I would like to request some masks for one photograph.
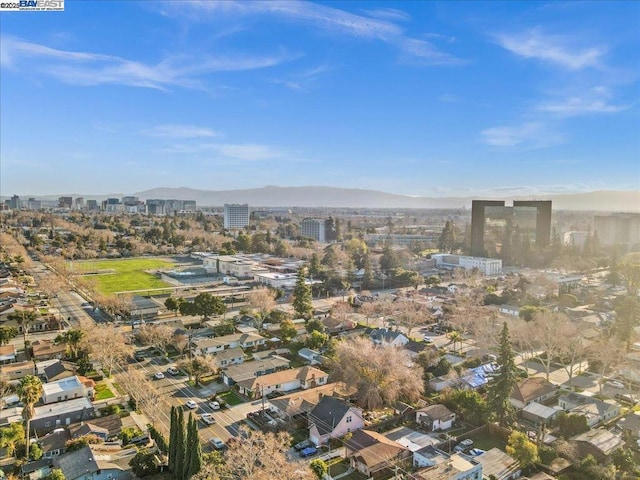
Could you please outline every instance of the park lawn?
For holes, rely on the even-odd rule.
[[[107,273],[103,274],[93,275],[89,278],[95,279],[99,291],[104,294],[110,294],[118,292],[159,288],[168,286],[168,284],[151,274],[145,272],[145,270],[150,270],[167,268],[172,267],[174,263],[165,259],[143,258],[133,258],[131,259],[122,259],[74,262],[72,268],[85,272],[91,272],[103,270],[112,270],[116,272],[112,274]]]
[[[95,399],[96,401],[109,399],[110,398],[114,398],[115,394],[110,390],[106,384],[97,384],[95,388]]]

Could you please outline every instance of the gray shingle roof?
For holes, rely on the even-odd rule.
[[[309,422],[315,424],[321,436],[330,433],[345,415],[351,407],[351,405],[342,399],[335,397],[324,396],[316,406],[309,414]]]
[[[99,469],[98,465],[92,452],[89,446],[85,446],[79,450],[62,455],[54,460],[54,466],[62,470],[66,479],[71,480],[90,474],[96,473]]]

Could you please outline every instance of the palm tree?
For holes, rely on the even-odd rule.
[[[22,328],[23,338],[25,345],[26,345],[28,331],[31,325],[36,319],[36,315],[35,311],[29,310],[17,310],[6,317],[10,320],[14,320]]]
[[[18,333],[18,330],[14,327],[7,326],[4,326],[0,327],[0,345],[8,344],[11,339],[15,337]]]
[[[55,339],[56,343],[63,343],[67,345],[67,352],[70,358],[75,359],[78,357],[78,348],[85,334],[84,330],[76,329],[72,329],[67,331],[66,331],[59,335]]]
[[[34,404],[41,398],[43,391],[43,387],[39,378],[32,375],[27,375],[21,379],[20,383],[18,386],[18,394],[24,406],[23,412],[23,416],[26,422],[26,456],[28,459],[29,453],[30,422],[35,413]]]
[[[462,337],[461,333],[457,331],[452,331],[449,335],[450,340],[453,345],[453,350],[455,354],[456,351],[455,347],[457,342],[463,343],[462,342]]]

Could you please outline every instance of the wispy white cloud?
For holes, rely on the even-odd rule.
[[[406,12],[398,9],[392,8],[379,8],[375,9],[362,10],[367,16],[382,20],[394,22],[403,21],[407,21],[411,19],[411,16]]]
[[[515,34],[501,34],[495,36],[496,42],[502,47],[521,57],[535,59],[571,70],[579,70],[587,68],[602,68],[602,59],[607,49],[603,46],[579,47],[575,46],[576,41],[566,36],[545,34],[538,27],[527,31]]]
[[[202,77],[215,72],[252,70],[276,66],[298,57],[283,51],[274,54],[259,56],[240,55],[235,57],[193,56],[167,56],[157,63],[144,63],[106,54],[55,49],[3,34],[0,38],[0,65],[5,68],[20,70],[52,76],[65,83],[84,86],[107,84],[116,84],[159,89],[163,90],[173,86],[204,89]]]
[[[186,16],[196,21],[200,21],[204,18],[220,18],[225,15],[231,16],[270,15],[311,26],[330,32],[364,39],[381,41],[395,46],[406,55],[414,57],[424,64],[436,65],[464,63],[461,59],[438,49],[428,41],[407,36],[403,28],[393,22],[399,20],[403,12],[392,9],[377,9],[378,17],[371,15],[367,16],[354,14],[331,6],[304,1],[252,1],[246,0],[238,2],[195,0],[188,2],[164,2],[163,7],[163,14]],[[386,12],[386,18],[381,14]]]
[[[480,133],[485,144],[496,147],[511,147],[540,148],[562,143],[564,139],[562,135],[540,122],[528,122],[521,125],[507,126],[499,126],[486,129]]]
[[[191,154],[205,154],[209,156],[215,156],[216,159],[225,159],[236,162],[262,162],[275,160],[282,161],[297,161],[298,159],[294,153],[286,149],[276,146],[263,144],[247,143],[201,143],[197,144],[183,144],[175,145],[162,149],[166,153]]]
[[[182,138],[205,138],[216,137],[220,135],[219,133],[207,127],[201,127],[193,125],[159,125],[148,129],[142,130],[143,134],[155,137]]]
[[[297,73],[293,74],[288,78],[280,78],[272,79],[271,83],[282,85],[292,90],[298,91],[302,91],[307,89],[316,82],[319,77],[332,69],[326,64],[319,66],[307,69]]]
[[[612,95],[611,91],[607,87],[599,86],[581,94],[567,97],[558,100],[545,102],[540,104],[536,107],[537,110],[567,117],[574,116],[596,114],[609,114],[621,112],[630,108],[633,104],[617,104],[611,103]]]

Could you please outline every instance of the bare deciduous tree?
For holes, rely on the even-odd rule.
[[[286,432],[268,433],[256,431],[250,431],[242,426],[243,434],[228,445],[224,463],[220,465],[204,465],[200,472],[194,476],[192,480],[242,480],[246,479],[259,480],[272,480],[277,478],[288,479],[310,480],[315,477],[307,465],[301,462],[292,462],[288,460],[285,453],[290,448],[291,436]]]
[[[152,346],[166,352],[166,347],[173,342],[174,334],[174,329],[166,325],[154,325],[144,324],[136,332],[136,337],[138,341],[144,345]]]
[[[373,409],[385,405],[390,405],[397,400],[416,401],[419,397],[423,390],[423,371],[421,367],[413,363],[406,350],[390,347],[377,347],[367,338],[358,338],[342,342],[336,344],[336,357],[333,374],[336,380],[344,381],[348,387],[357,389],[356,400],[358,404],[367,409]]]
[[[258,320],[261,325],[262,323],[271,310],[272,310],[276,307],[275,295],[273,291],[267,288],[259,288],[248,293],[246,297],[249,304],[252,309],[257,312]]]
[[[96,325],[84,330],[87,332],[84,343],[84,347],[91,355],[95,359],[100,362],[107,375],[110,376],[114,368],[120,362],[133,353],[133,348],[125,342],[124,336],[118,328],[110,324],[104,325]]]

